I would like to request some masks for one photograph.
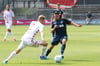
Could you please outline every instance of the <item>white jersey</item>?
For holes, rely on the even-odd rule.
[[[41,31],[39,32],[43,31],[43,26],[44,28],[43,24],[39,23],[41,22],[35,21],[36,22],[32,21],[29,28],[25,34],[23,36],[21,40],[30,40],[34,39],[34,38],[39,31]]]
[[[7,23],[12,22],[12,17],[16,17],[15,16],[12,10],[7,11],[6,9],[4,12],[4,16],[7,20],[9,22]]]

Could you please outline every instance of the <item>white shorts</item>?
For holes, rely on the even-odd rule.
[[[37,47],[42,43],[42,41],[30,40],[22,40],[19,45],[17,49],[17,50],[21,49],[20,50],[28,46],[32,46]]]
[[[5,24],[7,29],[11,29],[12,25],[12,23],[10,22],[6,23]]]

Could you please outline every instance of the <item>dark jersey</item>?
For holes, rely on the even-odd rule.
[[[59,13],[60,18],[62,18],[63,12],[61,9],[60,10],[56,10],[52,12],[54,13],[56,12]]]
[[[93,17],[92,16],[91,12],[90,14],[87,14],[88,19],[89,18]]]
[[[53,15],[56,11],[56,13],[59,13],[60,18],[62,18],[63,12],[61,9],[59,10],[57,10],[53,11]],[[55,34],[55,33],[54,31],[52,34],[53,38]]]
[[[51,28],[54,28],[55,25],[57,25],[57,27],[54,32],[56,36],[58,35],[59,36],[63,35],[67,35],[67,34],[66,30],[67,32],[66,27],[67,24],[71,24],[71,21],[70,21],[66,19],[61,19],[58,21],[53,21],[52,24]]]

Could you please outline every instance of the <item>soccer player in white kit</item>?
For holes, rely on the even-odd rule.
[[[14,41],[16,41],[16,39],[13,34],[11,30],[12,24],[12,17],[14,20],[14,24],[16,20],[15,17],[15,16],[12,10],[10,10],[10,5],[8,3],[6,6],[6,10],[4,12],[4,17],[5,23],[7,30],[5,37],[4,37],[3,41],[7,41],[6,40],[9,34],[10,35],[11,35]]]
[[[45,22],[45,18],[46,19],[44,15],[40,15],[38,18],[38,21],[34,22],[35,21],[32,21],[28,30],[27,31],[23,36],[21,40],[21,42],[16,50],[11,53],[8,58],[3,61],[3,64],[7,64],[7,62],[17,54],[24,48],[27,46],[34,46],[39,47],[37,46],[42,45],[43,46],[42,51],[40,58],[41,59],[48,59],[48,57],[47,56],[43,56],[45,55],[45,51],[47,47],[47,43],[44,39],[44,33],[43,29],[44,25],[43,27],[43,22]],[[41,35],[41,41],[37,41],[34,39],[36,35],[39,31]]]

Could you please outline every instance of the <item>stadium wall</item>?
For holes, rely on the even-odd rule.
[[[16,20],[16,25],[29,25],[32,21],[35,22],[38,20]],[[51,20],[48,20],[43,23],[45,25],[50,25],[51,24]],[[4,20],[0,20],[0,25],[5,25],[5,24]],[[13,20],[13,26],[15,24]]]

